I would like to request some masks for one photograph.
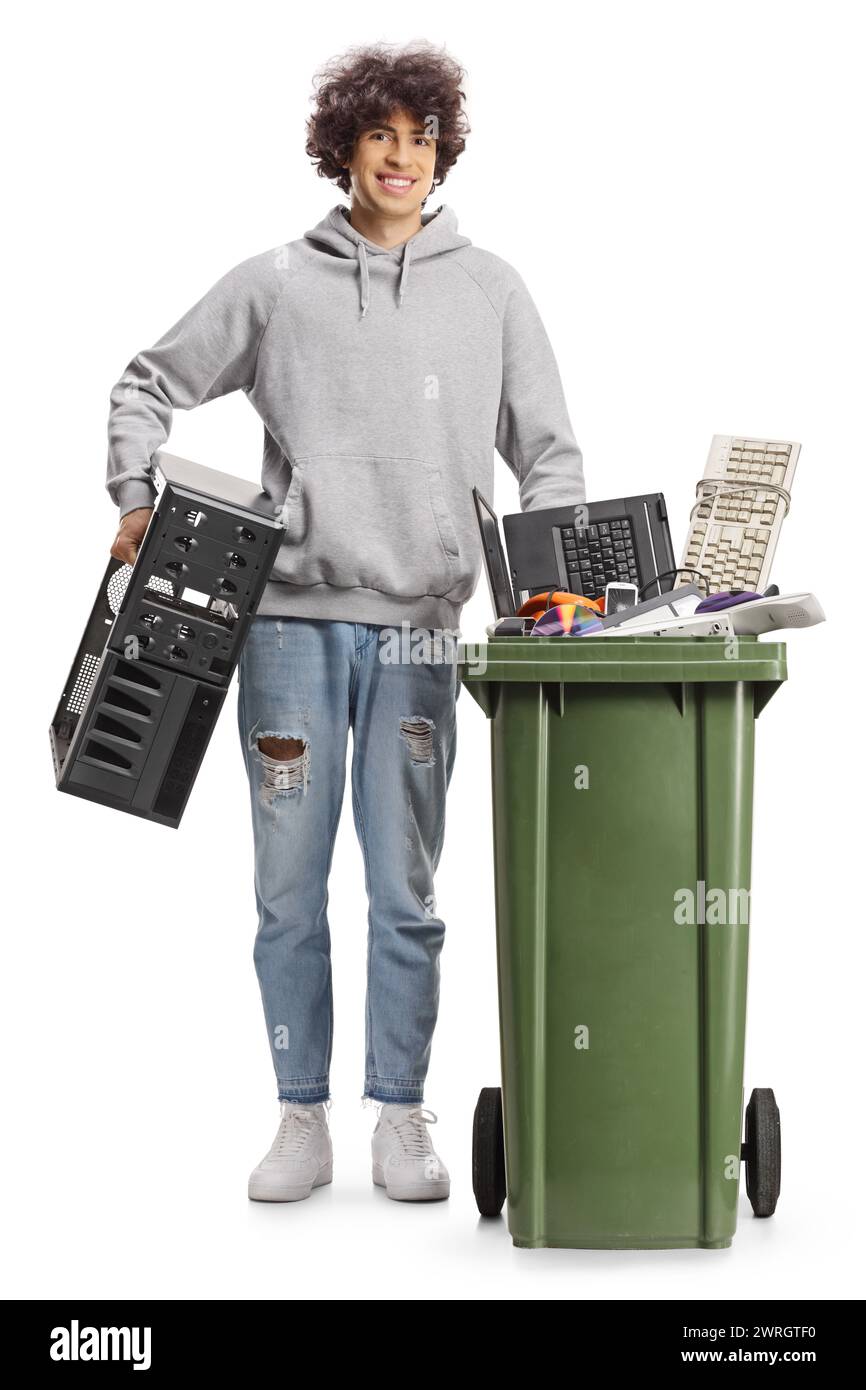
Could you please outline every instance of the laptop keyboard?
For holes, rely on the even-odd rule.
[[[593,599],[603,596],[606,585],[613,582],[638,583],[638,571],[632,529],[629,519],[616,519],[579,528],[570,526],[559,527],[569,586],[571,591]]]

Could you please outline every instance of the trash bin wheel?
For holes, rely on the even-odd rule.
[[[745,1139],[741,1155],[746,1165],[746,1189],[755,1217],[769,1217],[774,1213],[780,1192],[781,1176],[781,1155],[780,1116],[773,1089],[756,1089],[752,1093],[745,1112]]]
[[[473,1189],[478,1209],[482,1216],[494,1217],[500,1214],[506,1195],[506,1182],[502,1098],[501,1088],[489,1087],[481,1090],[474,1114],[473,1136],[472,1173]]]

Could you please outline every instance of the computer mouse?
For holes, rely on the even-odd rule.
[[[727,591],[710,595],[699,603],[696,609],[696,613],[721,611],[740,604],[752,602],[762,598],[762,594],[746,591]]]

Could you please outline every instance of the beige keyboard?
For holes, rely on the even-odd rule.
[[[790,505],[790,491],[800,450],[798,443],[716,435],[712,442],[703,478],[696,488],[697,500],[692,510],[690,530],[683,553],[679,583],[693,583],[705,594],[741,589],[761,593],[768,584],[771,565],[782,523]]]

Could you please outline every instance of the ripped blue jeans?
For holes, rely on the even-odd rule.
[[[446,795],[455,756],[457,683],[454,646],[423,630],[300,618],[255,617],[239,663],[238,727],[249,781],[254,835],[254,873],[258,920],[254,956],[280,1099],[316,1103],[330,1098],[329,1077],[334,1029],[327,883],[344,792],[348,733],[352,731],[351,787],[355,826],[363,854],[368,902],[365,1065],[363,1096],[385,1102],[422,1101],[439,1001],[439,958],[446,926],[436,912],[434,876],[443,843]]]

